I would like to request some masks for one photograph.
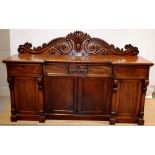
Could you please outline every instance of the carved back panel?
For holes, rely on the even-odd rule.
[[[63,54],[80,56],[93,54],[108,55],[138,55],[139,52],[137,47],[135,47],[130,44],[124,46],[124,48],[125,49],[116,47],[112,44],[109,44],[105,41],[101,39],[97,38],[93,38],[86,33],[84,33],[80,31],[76,31],[73,33],[71,33],[66,36],[67,37],[62,37],[51,40],[50,42],[46,44],[47,43],[42,44],[42,46],[34,47],[32,49],[32,44],[27,42],[23,45],[19,45],[18,52],[21,54],[27,53],[34,54],[46,53],[53,54]]]

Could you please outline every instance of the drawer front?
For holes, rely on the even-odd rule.
[[[88,66],[88,74],[91,75],[101,75],[108,76],[112,75],[112,67],[108,66]]]
[[[88,66],[87,65],[75,64],[71,64],[73,65],[69,65],[68,68],[68,72],[69,74],[73,74],[77,75],[80,74],[78,75],[83,74],[87,74],[88,72]]]
[[[42,73],[41,69],[41,65],[37,64],[9,64],[8,66],[7,64],[8,74],[11,75],[15,75],[18,74],[16,75],[23,74],[41,74]]]
[[[99,75],[106,76],[110,76],[112,73],[112,67],[108,66],[91,65],[79,64],[49,64],[44,66],[44,74],[53,75],[70,75],[81,76],[83,75],[88,76],[86,75],[91,76]]]
[[[68,74],[68,65],[64,64],[46,64],[48,65],[44,65],[44,69],[42,70],[44,70],[44,74]]]
[[[147,67],[133,67],[127,66],[129,67],[124,66],[126,67],[115,67],[114,69],[114,73],[115,77],[119,79],[119,78],[124,79],[136,79],[134,78],[139,79],[144,79],[148,78],[148,74],[149,70]]]

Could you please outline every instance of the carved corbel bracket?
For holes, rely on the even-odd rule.
[[[149,84],[149,80],[144,80],[143,83],[143,92],[146,92],[147,91],[147,87]]]
[[[43,88],[43,77],[39,77],[37,78],[38,82],[38,86],[39,90],[42,90]]]
[[[16,122],[17,120],[16,111],[16,107],[14,101],[15,100],[11,100],[11,121]],[[10,76],[8,76],[7,79],[9,85],[11,98],[14,98],[14,94],[12,88],[13,90],[14,84],[14,78]]]
[[[13,77],[9,76],[8,75],[7,79],[9,86],[10,89],[13,89]]]
[[[145,80],[143,80],[142,83],[142,96],[140,110],[139,114],[138,123],[140,125],[144,125],[144,117],[143,119],[144,115],[144,107],[145,97],[147,89],[147,87],[149,84],[149,80],[147,79]]]
[[[116,92],[117,90],[118,84],[118,80],[116,79],[114,79],[113,88],[113,92]]]

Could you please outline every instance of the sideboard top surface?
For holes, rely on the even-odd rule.
[[[47,62],[51,63],[53,62],[70,63],[100,63],[111,62],[112,64],[125,65],[149,65],[149,66],[153,65],[153,63],[147,60],[140,56],[133,56],[123,55],[125,56],[119,55],[91,55],[84,57],[85,56],[79,57],[75,56],[63,55],[45,55],[27,54],[18,54],[20,55],[15,55],[8,58],[4,60],[3,61],[3,62],[8,63],[43,63]]]

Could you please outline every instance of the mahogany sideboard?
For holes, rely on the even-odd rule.
[[[18,47],[18,54],[3,60],[7,67],[8,81],[10,89],[11,103],[11,121],[24,120],[37,120],[44,123],[46,119],[65,119],[88,120],[96,120],[109,121],[111,125],[118,122],[123,123],[137,123],[140,125],[144,125],[144,106],[147,87],[149,83],[149,70],[153,63],[137,55],[139,52],[137,47],[135,47],[130,44],[121,49],[112,45],[101,39],[97,38],[93,38],[86,33],[77,30],[76,32],[68,34],[67,36],[54,39],[48,43],[38,47],[32,47],[32,44],[28,42]]]

